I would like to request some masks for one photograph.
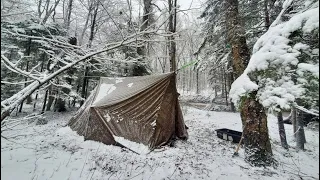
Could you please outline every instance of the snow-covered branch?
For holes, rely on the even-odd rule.
[[[241,97],[248,95],[251,91],[257,91],[257,97],[264,107],[278,111],[281,109],[289,109],[296,99],[303,98],[307,91],[311,91],[307,87],[308,83],[308,79],[316,82],[319,77],[319,63],[311,62],[311,57],[307,64],[305,58],[301,57],[304,50],[308,48],[311,51],[318,55],[317,51],[313,51],[309,46],[297,41],[296,39],[303,41],[299,36],[293,41],[294,33],[298,34],[301,30],[302,35],[308,34],[312,34],[315,30],[319,28],[319,4],[315,2],[312,6],[308,6],[297,12],[288,20],[283,22],[280,22],[284,12],[289,7],[293,0],[286,0],[283,6],[283,10],[278,17],[276,21],[272,24],[267,32],[262,36],[258,40],[255,44],[253,50],[253,54],[247,67],[244,72],[232,85],[230,92],[230,97],[235,104],[238,105]],[[306,75],[302,72],[308,72]]]
[[[10,70],[17,73],[30,78],[34,80],[40,81],[38,80],[41,80],[30,73],[33,71],[29,72],[24,71],[17,67],[17,65],[12,63],[9,59],[2,54],[1,55],[1,63],[2,61],[4,65]]]
[[[125,45],[128,45],[132,43],[136,43],[137,39],[136,40],[136,35],[142,35],[146,34],[155,33],[155,31],[145,31],[141,32],[138,32],[138,33],[127,37],[123,40],[118,42],[110,43],[106,45],[105,44],[105,48],[89,53],[83,56],[76,57],[69,63],[65,64],[57,70],[53,72],[50,73],[48,70],[43,73],[41,77],[37,78],[30,76],[37,81],[34,81],[26,87],[14,95],[7,99],[2,101],[1,104],[2,108],[1,115],[1,121],[7,117],[14,108],[18,105],[31,94],[39,88],[44,84],[57,76],[62,73],[81,62],[86,60],[94,56],[104,52],[111,51]],[[1,54],[1,58],[8,64],[13,67],[15,66],[9,59],[2,55]],[[19,73],[27,75],[30,75],[26,72],[19,71]],[[51,66],[50,70],[54,69]],[[58,59],[60,58],[62,57],[58,57]]]

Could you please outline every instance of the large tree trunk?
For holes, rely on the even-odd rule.
[[[258,166],[265,165],[271,165],[273,161],[272,156],[272,152],[269,137],[267,123],[267,117],[266,112],[262,105],[256,100],[256,92],[252,92],[246,99],[242,100],[241,111],[241,116],[243,127],[247,126],[247,128],[244,132],[245,159],[251,164]],[[234,77],[237,78],[242,74],[250,59],[250,53],[248,48],[246,42],[245,32],[242,25],[241,26],[238,10],[238,0],[226,0],[226,14],[227,36],[227,40],[232,48],[232,55],[233,59],[232,64]]]
[[[232,64],[234,76],[236,78],[240,76],[243,72],[247,65],[250,59],[250,54],[249,49],[246,43],[246,39],[245,32],[242,26],[238,12],[238,0],[226,0],[226,11],[227,9],[226,16],[227,36],[227,40],[231,46],[232,48],[232,54],[233,60]]]
[[[280,111],[277,116],[278,120],[279,133],[280,137],[281,145],[283,148],[288,149],[288,144],[286,139],[286,135],[284,125],[282,112]]]
[[[256,92],[254,92],[242,102],[241,115],[242,123],[245,128],[243,131],[244,135],[245,156],[245,160],[251,164],[257,166],[261,166],[270,165],[273,163],[271,146],[269,138],[268,130],[267,125],[267,117],[264,107],[256,100],[255,95]]]

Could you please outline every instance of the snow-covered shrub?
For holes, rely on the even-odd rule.
[[[286,0],[283,5],[283,10],[275,21],[270,27],[268,31],[255,43],[253,50],[253,54],[247,67],[244,72],[232,85],[230,92],[230,97],[237,106],[241,101],[241,97],[247,96],[250,92],[257,91],[257,97],[261,104],[270,110],[274,110],[278,111],[282,109],[289,109],[294,102],[304,106],[313,107],[318,106],[319,88],[319,43],[312,38],[319,36],[319,2],[314,0],[303,2],[298,0],[294,3],[301,3],[300,9],[295,9],[294,14],[285,14],[286,10],[291,6],[293,0]],[[284,15],[291,17],[288,21],[281,21],[281,17]]]

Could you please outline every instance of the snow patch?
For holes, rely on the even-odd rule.
[[[119,143],[132,150],[140,154],[146,154],[150,152],[149,148],[146,145],[139,143],[128,140],[122,137],[117,136],[113,136],[115,140]]]
[[[106,118],[107,122],[110,122],[111,118],[109,115],[110,114],[106,114],[104,117]]]
[[[243,74],[240,76],[234,81],[231,87],[230,91],[230,95],[229,97],[235,104],[237,106],[240,100],[240,97],[245,95],[248,92],[250,92],[258,89],[258,85],[251,81],[249,77],[245,74]]]
[[[127,86],[130,88],[131,86],[132,88],[133,83],[129,83]]]
[[[116,80],[116,84],[120,83],[121,81],[122,83],[124,78],[115,78]]]
[[[113,85],[115,84],[107,84],[103,83],[100,85],[100,89],[98,91],[98,95],[97,95],[95,100],[94,103],[98,102],[100,100],[107,95],[114,91],[117,88]]]
[[[154,120],[151,124],[151,126],[155,127],[156,125],[156,120]]]

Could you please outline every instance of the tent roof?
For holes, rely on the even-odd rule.
[[[123,77],[119,78],[119,77],[114,78],[108,77],[101,77],[98,85],[96,89],[96,93],[93,102],[91,106],[93,107],[106,106],[112,105],[127,99],[143,91],[161,81],[169,77],[175,73],[171,72],[163,74],[155,75],[141,76],[129,77]]]

